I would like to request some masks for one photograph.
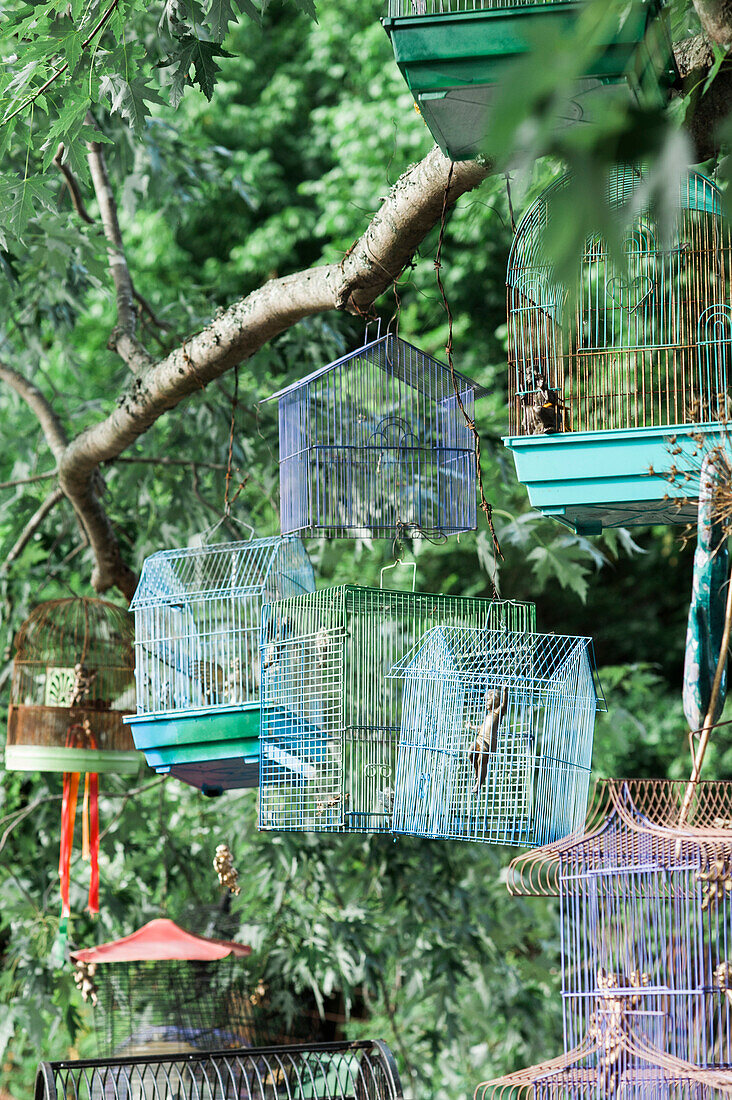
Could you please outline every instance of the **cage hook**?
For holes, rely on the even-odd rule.
[[[367,321],[364,333],[364,347],[369,344],[369,330],[371,327],[372,323],[376,325],[376,336],[372,342],[378,341],[381,337],[381,317],[377,316],[374,321]]]
[[[412,586],[411,591],[414,592],[416,585],[416,562],[403,562],[398,558],[393,562],[381,568],[380,575],[380,587],[383,591],[383,574],[388,570],[394,569],[401,565],[412,569]]]

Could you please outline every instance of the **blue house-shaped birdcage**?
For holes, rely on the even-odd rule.
[[[314,590],[314,571],[302,543],[297,537],[274,537],[224,544],[162,551],[146,559],[131,607],[135,615],[135,647],[137,716],[129,718],[136,747],[143,751],[150,766],[173,775],[211,795],[232,788],[257,786],[259,770],[259,698],[260,676],[259,633],[263,602]]]
[[[551,185],[524,215],[514,240],[508,268],[509,379],[510,423],[506,444],[513,452],[519,480],[527,485],[532,506],[581,533],[594,534],[610,526],[695,521],[701,453],[722,440],[732,407],[732,238],[729,224],[723,217],[719,190],[695,171],[683,179],[670,232],[643,197],[645,170],[619,166],[609,175],[608,202],[626,226],[622,263],[599,234],[589,236],[573,284],[556,277],[547,246],[554,199],[566,185],[567,176]]]
[[[485,392],[459,373],[452,377],[449,367],[390,333],[329,364],[272,396],[279,401],[281,531],[314,536],[437,536],[467,531],[476,527],[476,481],[475,444],[466,420],[474,417],[474,401]]]
[[[595,712],[604,703],[594,669],[591,640],[586,638],[441,626],[428,631],[413,650],[396,663],[389,675],[405,679],[399,744],[397,752],[392,829],[396,833],[488,842],[541,845],[569,834],[583,822],[587,806]]]

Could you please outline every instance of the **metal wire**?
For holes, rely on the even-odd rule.
[[[390,674],[405,680],[396,768],[393,832],[485,842],[538,845],[572,833],[584,820],[588,797],[595,713],[602,694],[594,672],[591,639],[442,626],[430,630],[394,667]]]
[[[557,279],[545,245],[554,198],[567,186],[568,176],[552,184],[522,218],[512,247],[507,276],[508,293],[510,434],[533,434],[541,430],[531,412],[541,377],[559,397],[556,431],[592,431],[727,421],[732,407],[729,373],[732,366],[732,238],[729,224],[723,219],[719,190],[708,180],[693,171],[681,184],[672,232],[667,234],[653,210],[645,208],[634,216],[624,239],[624,264],[617,266],[600,234],[589,236],[573,287]],[[622,214],[630,208],[646,174],[642,168],[618,167],[610,175],[607,195],[610,206]],[[565,316],[570,304],[573,316]]]
[[[433,15],[444,15],[493,10],[515,9],[536,4],[550,3],[552,0],[485,0],[389,0],[388,15],[394,17]],[[560,3],[571,3],[571,0],[559,0]]]
[[[259,694],[259,627],[262,602],[314,590],[313,568],[299,538],[261,539],[160,552],[146,559],[131,607],[135,614],[135,646],[138,714],[166,715],[193,710],[207,710],[257,701]]]
[[[475,451],[471,433],[460,410],[460,401],[472,420],[475,400],[482,392],[476,384],[458,374],[454,389],[448,367],[394,335],[389,333],[274,395],[279,401],[281,527],[283,532],[336,537],[392,536],[396,533],[418,537],[447,535],[476,528],[475,477]]]
[[[41,1063],[36,1079],[35,1100],[281,1100],[402,1100],[403,1095],[396,1065],[388,1047],[380,1042],[362,1042],[263,1047],[204,1054],[182,1052],[157,1057]]]
[[[260,746],[260,829],[327,831],[390,831],[393,810],[395,769],[402,710],[402,681],[387,673],[430,627],[441,624],[520,632],[534,629],[535,605],[470,598],[365,588],[347,585],[264,605],[262,636],[262,708]]]

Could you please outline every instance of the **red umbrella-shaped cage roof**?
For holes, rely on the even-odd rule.
[[[193,961],[216,961],[230,956],[243,957],[249,955],[252,950],[250,946],[234,942],[206,938],[189,933],[167,918],[158,918],[149,922],[133,933],[121,939],[71,953],[72,958],[80,962],[100,964],[105,963],[176,960]]]

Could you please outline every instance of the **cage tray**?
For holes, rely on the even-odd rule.
[[[445,154],[455,160],[470,159],[481,151],[487,127],[487,116],[496,86],[505,78],[512,63],[548,35],[565,37],[576,32],[576,21],[583,4],[564,1],[449,13],[419,14],[419,2],[412,1],[412,14],[389,15],[382,22],[393,46],[396,61],[435,140]],[[641,51],[654,11],[653,6],[637,2],[631,6],[621,29],[601,46],[584,80],[557,120],[558,125],[591,119],[598,93],[604,98],[628,80],[636,97],[662,105],[674,73],[672,56],[665,32]]]
[[[140,767],[140,754],[136,751],[99,750],[20,744],[7,746],[5,752],[5,768],[10,771],[35,771],[69,773],[123,774],[127,775],[136,774]]]
[[[606,527],[696,522],[699,472],[702,458],[694,435],[705,434],[708,448],[723,439],[720,425],[686,425],[527,436],[506,437],[503,442],[513,453],[518,480],[527,486],[530,503],[534,508],[574,529],[579,534],[598,534]],[[672,485],[664,475],[673,465],[691,475],[690,481]],[[671,456],[671,446],[681,447],[681,454]],[[669,442],[672,436],[676,437],[675,445]]]

